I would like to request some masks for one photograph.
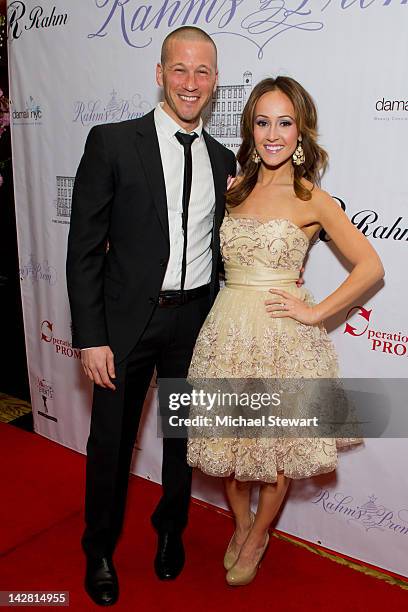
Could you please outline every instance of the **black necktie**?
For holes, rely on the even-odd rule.
[[[198,138],[198,134],[194,133],[189,134],[180,132],[176,132],[175,136],[184,149],[184,172],[183,185],[182,208],[182,226],[184,242],[183,243],[182,272],[181,270],[181,289],[183,292],[185,283],[186,269],[187,236],[188,208],[191,190],[192,178],[192,162],[191,147],[194,140]]]

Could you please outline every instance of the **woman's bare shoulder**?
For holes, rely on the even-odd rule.
[[[333,198],[328,192],[321,188],[315,185],[311,191],[312,196],[310,202],[311,204],[319,207],[322,206],[329,206],[333,205],[338,206]]]

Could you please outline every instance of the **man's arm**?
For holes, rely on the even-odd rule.
[[[108,158],[101,128],[93,128],[89,133],[82,158],[76,176],[73,193],[70,230],[68,240],[67,268],[67,285],[72,317],[73,345],[79,347],[94,347],[81,353],[81,360],[86,375],[95,383],[104,387],[115,389],[110,379],[115,377],[113,354],[109,346],[105,317],[103,286],[103,273],[109,227],[110,209],[114,191],[112,168]]]
[[[97,128],[92,128],[86,141],[85,150],[76,175],[73,192],[70,230],[68,240],[67,268],[67,283],[73,326],[73,344],[78,347],[87,347],[107,345],[108,341],[105,318],[103,287],[103,273],[109,227],[110,209],[114,191],[112,169],[106,154],[102,130]]]

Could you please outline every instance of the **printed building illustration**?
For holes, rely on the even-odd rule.
[[[210,120],[207,128],[210,134],[216,138],[240,138],[240,121],[243,108],[252,90],[252,72],[246,71],[243,75],[243,81],[241,85],[224,85],[218,86],[216,93],[213,99]]]
[[[71,213],[71,206],[72,194],[74,182],[74,177],[56,176],[57,186],[57,216],[62,217],[70,217]]]

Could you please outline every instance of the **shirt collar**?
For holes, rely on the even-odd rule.
[[[185,133],[191,133],[181,127],[167,112],[163,110],[163,102],[161,102],[155,107],[154,117],[156,125],[169,139],[174,137],[175,133],[179,131]],[[197,127],[192,131],[199,135],[198,141],[201,138],[203,126],[203,122],[201,118]]]

